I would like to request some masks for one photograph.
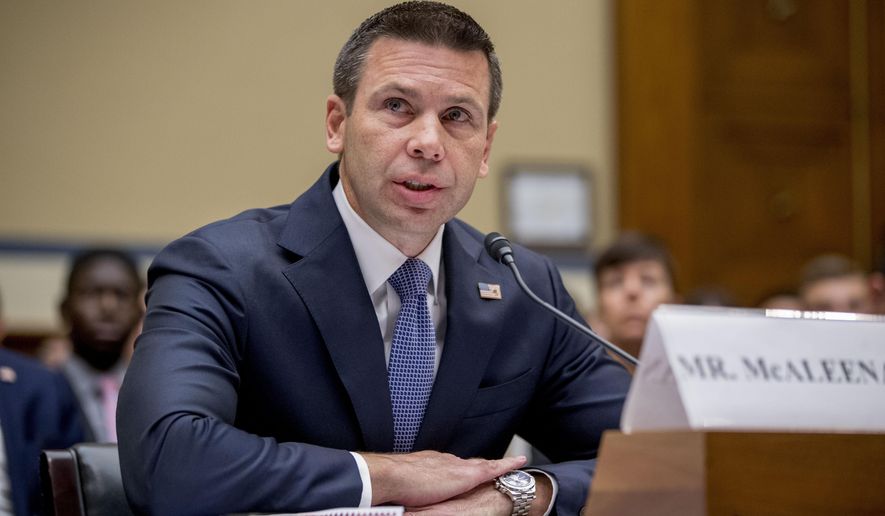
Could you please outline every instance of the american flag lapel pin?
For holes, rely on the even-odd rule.
[[[480,282],[478,286],[480,296],[482,299],[497,300],[501,300],[502,298],[501,288],[499,284],[484,283]]]
[[[0,366],[0,381],[7,383],[15,383],[17,376],[15,370],[7,366]]]

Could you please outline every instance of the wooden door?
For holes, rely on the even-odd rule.
[[[883,172],[874,173],[874,130],[881,130],[882,120],[863,126],[880,97],[873,60],[873,41],[881,41],[882,27],[875,28],[874,17],[881,16],[882,1],[800,0],[764,1],[720,0],[628,0],[618,3],[620,226],[655,233],[670,245],[678,263],[683,291],[708,283],[728,287],[743,304],[754,304],[763,294],[793,284],[804,261],[821,252],[841,252],[870,265],[876,227],[883,224],[881,194],[874,194]]]

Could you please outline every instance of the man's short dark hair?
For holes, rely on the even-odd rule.
[[[640,261],[653,261],[661,264],[667,273],[671,286],[676,290],[676,279],[674,262],[665,245],[658,239],[652,236],[636,232],[626,232],[617,238],[615,242],[605,249],[595,262],[594,269],[595,276],[598,284],[603,272],[608,269]]]
[[[488,119],[492,121],[500,105],[502,89],[502,77],[500,65],[490,37],[471,16],[451,6],[433,1],[408,1],[391,6],[369,17],[354,31],[339,53],[334,67],[333,80],[334,93],[344,101],[348,115],[351,110],[369,47],[379,38],[386,37],[443,46],[460,51],[482,51],[489,65],[490,91]]]
[[[70,271],[67,280],[66,293],[69,297],[72,292],[73,286],[76,279],[86,268],[96,261],[106,259],[114,260],[121,264],[131,278],[138,292],[144,286],[134,258],[129,254],[122,250],[109,248],[96,248],[82,251],[75,255],[71,263]]]
[[[804,291],[812,284],[823,280],[841,278],[851,276],[856,276],[863,277],[865,272],[858,264],[846,256],[838,254],[824,254],[816,257],[809,261],[802,269],[800,273],[799,289],[800,293]]]

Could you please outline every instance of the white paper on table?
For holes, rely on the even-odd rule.
[[[380,506],[382,507],[360,508],[350,508],[344,507],[318,511],[291,513],[251,513],[246,516],[403,516],[404,512],[404,507],[400,506]]]

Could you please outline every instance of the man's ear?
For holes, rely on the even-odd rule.
[[[346,120],[346,106],[343,100],[339,96],[332,94],[327,98],[326,115],[326,142],[327,148],[331,153],[340,154],[344,151],[344,132]]]
[[[143,288],[135,301],[137,308],[137,320],[143,319],[146,314],[145,291]]]
[[[65,325],[70,326],[71,316],[70,303],[70,299],[68,295],[66,295],[59,304],[59,312]]]
[[[489,125],[485,142],[482,161],[480,167],[479,174],[479,178],[483,178],[487,176],[489,172],[488,161],[490,154],[493,141],[498,125],[497,121],[493,120]]]

